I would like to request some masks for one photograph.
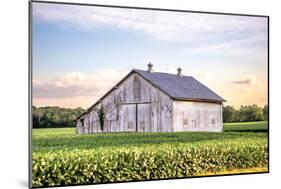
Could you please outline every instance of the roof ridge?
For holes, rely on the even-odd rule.
[[[157,74],[157,73],[170,75],[179,77],[177,74],[170,73],[164,72],[158,72],[154,71],[154,72],[150,74]],[[145,71],[147,70],[136,69],[132,69],[135,71],[140,71],[150,73],[150,72]],[[194,77],[187,75],[182,75],[181,77],[190,77],[194,78]]]

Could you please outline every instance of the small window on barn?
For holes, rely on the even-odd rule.
[[[215,124],[215,119],[213,117],[211,120],[211,124]]]
[[[135,101],[139,101],[140,99],[140,81],[137,75],[136,77],[135,75],[133,83],[134,90],[133,94],[134,92],[134,99]]]
[[[120,108],[119,105],[117,105],[116,110],[116,119],[118,122],[120,118],[120,114],[119,116],[120,113],[120,109],[119,111]]]
[[[134,125],[133,122],[128,122],[128,128],[132,129],[133,127],[134,129]]]
[[[192,127],[197,127],[196,122],[196,120],[192,120]]]
[[[84,128],[84,118],[82,118],[81,120],[80,118],[82,128]]]
[[[187,119],[183,119],[183,127],[188,127],[188,120]]]
[[[140,122],[140,128],[143,132],[145,129],[145,122],[141,121],[143,122]]]

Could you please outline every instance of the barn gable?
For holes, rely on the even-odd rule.
[[[76,124],[78,129],[78,133],[90,133],[101,132],[99,124],[99,119],[97,116],[97,112],[101,104],[106,108],[105,126],[105,132],[132,132],[138,130],[142,130],[142,132],[170,132],[172,123],[172,113],[173,101],[169,96],[154,86],[140,75],[133,70],[105,95],[90,108],[76,119]]]

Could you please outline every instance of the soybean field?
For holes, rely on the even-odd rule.
[[[38,129],[33,129],[32,144],[32,181],[33,187],[42,187],[51,186],[84,184],[117,182],[177,178],[210,175],[268,172],[268,122],[257,122],[231,123],[224,124],[224,133],[197,132],[157,133],[104,133],[77,135],[74,128]]]

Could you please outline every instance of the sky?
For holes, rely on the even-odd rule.
[[[238,108],[242,105],[256,104],[262,106],[267,103],[268,94],[267,37],[267,17],[255,17],[181,12],[144,10],[117,8],[55,4],[33,2],[32,28],[33,94],[33,106],[57,106],[73,108],[78,107],[87,108],[93,104],[128,73],[134,68],[146,70],[149,62],[153,63],[155,72],[177,73],[177,68],[181,66],[183,75],[192,76],[228,101],[224,104]]]

